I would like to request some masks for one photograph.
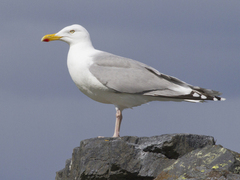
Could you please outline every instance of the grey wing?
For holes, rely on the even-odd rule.
[[[118,92],[125,93],[131,93],[148,95],[159,96],[173,96],[171,97],[185,95],[190,92],[191,89],[188,84],[181,81],[176,78],[162,74],[155,69],[140,62],[106,53],[100,53],[94,57],[94,63],[90,67],[90,72],[104,85],[109,88]],[[186,88],[187,92],[183,91],[181,87]],[[176,90],[180,88],[182,90]]]

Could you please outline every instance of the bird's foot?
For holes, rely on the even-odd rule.
[[[104,138],[104,136],[99,136],[96,138]]]

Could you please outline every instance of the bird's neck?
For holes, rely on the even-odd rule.
[[[85,43],[79,42],[81,43],[71,44],[70,43],[69,54],[70,56],[71,54],[77,56],[84,56],[84,55],[88,56],[88,54],[94,51],[95,51],[95,49],[92,44],[91,42],[83,42]]]
[[[88,40],[84,40],[84,41],[74,43],[73,41],[70,45],[69,43],[70,47],[71,50],[71,48],[76,49],[77,48],[79,50],[83,50],[83,51],[87,49],[94,49],[94,48],[90,40],[86,41]]]
[[[91,42],[89,43],[85,43],[87,42],[83,43],[71,44],[69,49],[68,56],[68,65],[70,65],[71,64],[73,66],[77,65],[74,63],[79,63],[81,61],[89,61],[87,60],[96,53],[99,51],[97,50],[93,47]]]

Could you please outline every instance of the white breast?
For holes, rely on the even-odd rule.
[[[79,48],[70,47],[69,51],[68,56],[67,64],[70,75],[72,79],[76,85],[80,90],[82,92],[89,97],[96,101],[98,101],[104,103],[112,103],[107,100],[106,95],[107,97],[106,92],[109,92],[110,90],[96,79],[91,73],[89,70],[90,65],[94,62],[91,59],[92,55],[93,55],[98,52],[97,50],[93,51],[94,50],[88,51],[87,49],[84,51],[79,51]]]
[[[99,51],[91,48],[90,50],[86,49],[84,50],[81,48],[72,46],[69,51],[68,55],[68,59],[67,63],[69,72],[72,79],[77,86],[80,90],[82,92],[89,97],[94,100],[102,103],[113,104],[121,109],[130,108],[146,103],[152,100],[151,97],[131,94],[120,93],[116,93],[112,90],[103,85],[102,83],[97,80],[89,70],[89,68],[93,62],[91,58],[95,54],[101,52]]]

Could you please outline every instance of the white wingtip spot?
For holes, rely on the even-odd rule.
[[[200,95],[196,93],[195,94],[194,92],[193,97],[199,97]]]
[[[225,98],[221,98],[221,101],[225,101],[227,99]]]
[[[201,99],[207,99],[207,97],[203,95],[201,95]]]
[[[214,97],[213,99],[214,101],[218,101],[218,99]]]

